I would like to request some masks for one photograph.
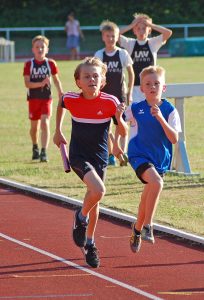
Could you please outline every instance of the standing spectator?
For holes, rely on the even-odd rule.
[[[125,103],[130,104],[132,101],[132,93],[134,81],[134,72],[132,66],[133,62],[130,56],[126,50],[119,48],[116,44],[118,40],[119,36],[119,30],[118,26],[114,23],[107,20],[103,21],[100,27],[102,35],[102,40],[106,46],[102,49],[98,50],[95,54],[95,56],[101,59],[107,66],[106,80],[106,84],[102,90],[104,92],[113,95],[117,97],[121,103]],[[125,137],[118,136],[117,129],[116,125],[116,132],[114,137],[110,128],[109,137],[109,165],[116,165],[114,154],[113,156],[113,142],[114,138],[119,139],[119,144],[124,154],[119,156],[120,165],[122,166],[127,165],[128,158],[126,154],[128,140],[126,135]],[[127,90],[125,79],[125,71],[127,71],[128,79],[128,88]],[[114,123],[117,125],[116,120],[113,118]]]
[[[133,14],[134,19],[131,24],[120,30],[120,37],[119,42],[121,47],[125,48],[131,56],[133,61],[133,67],[135,75],[135,81],[133,91],[133,102],[139,102],[145,99],[144,95],[140,89],[140,79],[139,75],[142,70],[146,67],[152,65],[156,65],[157,55],[158,50],[162,47],[171,36],[172,32],[171,30],[162,26],[154,24],[149,16],[145,14]],[[136,38],[128,38],[121,35],[132,29],[134,34]],[[152,30],[159,33],[159,35],[152,37],[148,37]]]
[[[80,28],[80,24],[78,20],[75,19],[75,15],[73,11],[69,13],[67,17],[67,21],[65,25],[65,30],[67,34],[67,41],[66,45],[67,47],[71,52],[71,60],[76,60],[80,59],[80,54],[79,56],[80,48],[80,36],[83,40],[84,38],[84,37],[83,33]]]
[[[32,160],[36,160],[40,159],[41,162],[48,162],[47,152],[50,136],[50,127],[49,123],[52,110],[51,78],[52,77],[58,93],[60,99],[63,93],[61,84],[58,73],[58,69],[57,65],[55,61],[46,57],[48,50],[49,44],[49,40],[44,36],[39,35],[33,38],[32,43],[32,51],[34,55],[32,59],[27,61],[24,66],[24,73],[23,71],[25,85],[28,90],[27,97],[29,109],[30,129],[30,134],[33,146]],[[41,152],[39,152],[38,139],[39,141],[39,131],[41,128]]]

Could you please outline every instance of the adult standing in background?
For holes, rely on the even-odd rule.
[[[71,54],[70,60],[76,60],[80,59],[79,53],[80,49],[80,36],[83,40],[84,38],[84,37],[83,33],[80,28],[80,24],[78,20],[75,19],[75,15],[73,11],[72,11],[68,14],[67,19],[67,21],[65,25],[65,30],[67,34],[67,41],[66,45],[69,50],[70,50]]]

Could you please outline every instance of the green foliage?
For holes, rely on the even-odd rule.
[[[132,20],[132,15],[136,12],[143,12],[150,15],[155,23],[161,24],[190,23],[203,23],[204,8],[203,1],[190,0],[192,1],[178,0],[174,1],[170,0],[163,1],[149,0],[138,1],[132,0],[106,0],[102,1],[94,0],[81,0],[76,2],[75,0],[50,0],[52,1],[29,0],[19,1],[15,0],[11,1],[1,0],[0,5],[0,27],[24,27],[47,26],[63,26],[66,20],[67,15],[70,10],[74,10],[82,25],[99,25],[103,19],[109,19],[120,25],[130,23]]]

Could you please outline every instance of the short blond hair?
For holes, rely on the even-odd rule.
[[[111,31],[119,33],[119,27],[115,23],[108,20],[104,20],[100,25],[100,30],[102,33],[106,31]]]
[[[133,17],[136,19],[142,18],[148,20],[152,22],[152,18],[146,14],[142,13],[135,13],[134,12]]]
[[[80,77],[81,69],[84,67],[89,66],[93,66],[100,67],[101,69],[101,74],[104,80],[104,84],[103,87],[105,85],[105,81],[107,69],[107,65],[100,60],[99,58],[95,57],[86,57],[76,68],[74,74],[75,81],[76,81],[81,78]]]
[[[49,39],[47,37],[40,35],[35,36],[32,40],[32,47],[36,41],[42,41],[47,45],[45,46],[49,47]]]
[[[165,69],[162,67],[157,65],[155,66],[151,66],[144,68],[141,72],[139,76],[140,76],[140,78],[141,84],[143,80],[146,75],[153,74],[155,73],[163,77],[165,81]]]

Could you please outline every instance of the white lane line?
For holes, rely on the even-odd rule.
[[[47,298],[45,299],[52,298],[57,298],[74,297],[89,297],[94,295],[92,294],[65,294],[63,295],[37,295],[27,296],[29,295],[23,296],[1,296],[0,299],[15,299],[13,300],[20,299],[33,299],[40,298],[38,299]]]
[[[22,190],[23,192],[27,191],[33,193],[37,196],[45,196],[51,199],[66,202],[73,205],[78,206],[82,206],[82,201],[55,193],[45,190],[29,186],[30,185],[25,185],[17,182],[2,178],[0,178],[0,183],[1,183],[10,187],[14,187],[14,188]],[[171,235],[176,236],[204,245],[204,237],[184,232],[184,231],[169,227],[155,223],[154,224],[154,229]],[[117,211],[102,207],[100,207],[100,212],[106,215],[106,216],[115,217],[116,219],[128,221],[130,224],[135,221],[135,217],[127,214],[122,213]]]
[[[162,298],[160,298],[135,287],[112,278],[96,272],[90,269],[81,266],[63,258],[46,251],[28,244],[16,239],[2,233],[0,233],[0,237],[20,245],[24,247],[32,250],[44,255],[52,258],[65,264],[73,267],[77,269],[81,270],[94,276],[107,281],[124,288],[133,292],[137,294],[139,294],[149,299],[158,300],[162,300]]]

